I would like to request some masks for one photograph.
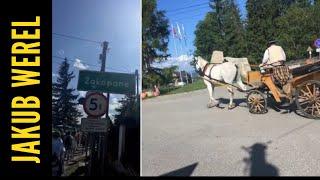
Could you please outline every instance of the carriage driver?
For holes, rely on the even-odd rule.
[[[261,72],[264,73],[265,69],[272,68],[272,73],[273,79],[275,84],[277,84],[281,87],[285,94],[287,94],[289,98],[290,102],[285,103],[284,105],[289,105],[292,103],[291,92],[291,83],[287,83],[288,81],[291,77],[289,70],[289,69],[284,63],[286,60],[286,55],[282,47],[277,45],[275,40],[267,42],[268,47],[265,51],[262,62],[263,63],[258,66],[261,68]]]
[[[281,46],[276,45],[276,41],[269,41],[268,43],[268,47],[265,51],[262,62],[262,64],[260,64],[260,67],[271,68],[274,66],[279,66],[283,65],[286,60],[286,55],[284,51]]]

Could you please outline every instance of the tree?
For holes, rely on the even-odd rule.
[[[167,59],[170,54],[167,54],[169,38],[170,31],[168,30],[169,26],[169,21],[165,16],[164,11],[157,11],[157,5],[156,0],[143,0],[142,3],[142,58],[143,82],[143,86],[150,86],[150,84],[145,84],[150,81],[144,81],[145,77],[161,76],[157,70],[150,65],[155,62],[161,62]]]
[[[249,0],[246,5],[247,11],[247,27],[246,27],[248,47],[250,50],[248,53],[250,62],[255,63],[260,63],[261,60],[268,41],[275,39],[277,26],[276,28],[274,24],[274,20],[281,15],[281,9],[284,9],[278,1],[274,0]]]
[[[247,27],[247,34],[248,48],[250,49],[249,54],[249,60],[254,63],[259,63],[262,58],[263,53],[266,47],[267,42],[274,39],[276,29],[273,25],[273,20],[280,15],[278,10],[280,9],[280,4],[273,4],[275,0],[266,0],[268,1],[260,0],[252,0],[247,2],[246,7],[248,12]]]
[[[169,56],[167,53],[168,48],[167,48],[169,40],[169,21],[165,16],[164,11],[157,11],[157,5],[155,0],[143,0],[142,21],[142,37],[143,43],[142,41],[143,57],[143,68],[150,69],[152,62],[160,62],[164,60]]]
[[[207,14],[204,20],[198,23],[195,32],[196,38],[194,43],[197,48],[195,52],[195,56],[201,56],[208,60],[210,59],[213,50],[217,50],[224,51],[225,56],[231,56],[235,57],[244,56],[246,53],[246,49],[245,36],[243,24],[240,17],[240,13],[238,8],[233,0],[211,0],[210,5],[212,11]]]
[[[161,73],[162,71],[162,69],[158,68],[152,68],[152,71],[149,71],[143,72],[143,80],[142,85],[144,89],[148,88],[152,88],[154,86],[152,85],[157,85],[164,84],[164,82],[165,76]]]
[[[55,83],[53,83],[52,88],[52,95],[53,97],[52,104],[53,124],[56,125],[62,124],[64,128],[67,125],[75,127],[78,119],[81,115],[77,108],[77,104],[76,99],[77,101],[78,95],[73,94],[75,90],[76,89],[70,88],[68,88],[70,82],[74,77],[73,72],[69,73],[69,64],[67,60],[68,59],[65,59],[60,66],[59,69],[58,77]]]
[[[267,42],[271,40],[277,40],[279,44],[283,47],[287,55],[288,60],[305,57],[307,47],[312,45],[312,41],[319,36],[320,28],[319,24],[320,19],[319,0],[247,0],[246,4],[247,14],[246,20],[242,21],[239,15],[239,11],[233,0],[211,0],[210,6],[213,10],[207,13],[204,20],[200,21],[197,25],[195,33],[196,36],[194,44],[196,47],[195,56],[202,56],[209,61],[213,50],[219,50],[224,51],[224,56],[229,56],[238,57],[243,56],[248,58],[251,64],[256,64],[260,63],[264,52],[267,47]]]
[[[224,43],[219,26],[218,25],[218,21],[217,14],[213,12],[209,12],[206,16],[204,20],[199,22],[196,27],[194,44],[196,48],[194,57],[195,56],[201,56],[206,59],[209,60],[211,56],[213,50],[219,50],[223,51],[225,47]]]
[[[140,131],[140,96],[130,95],[132,96],[126,96],[119,101],[121,105],[119,108],[116,108],[115,122],[113,128],[114,137],[111,136],[111,141],[118,138],[119,132],[119,125],[124,124],[126,128],[125,134],[126,140],[125,147],[126,149],[124,153],[122,158],[123,162],[126,167],[131,167],[135,174],[139,174],[140,160]]]
[[[242,20],[241,22],[240,12],[234,1],[235,0],[229,0],[231,1],[226,1],[227,5],[225,9],[224,18],[225,40],[227,45],[225,54],[228,56],[235,57],[242,57],[246,56],[247,52],[247,44],[245,40],[245,33],[244,28]]]
[[[320,19],[320,6],[316,5],[312,6],[303,4],[302,6],[300,2],[295,4],[290,7],[285,15],[277,19],[276,23],[279,28],[278,39],[281,44],[285,47],[286,54],[288,59],[293,59],[309,57],[305,50],[310,46],[312,46],[313,42],[316,38],[320,37],[320,25],[319,27]]]
[[[119,101],[120,105],[121,103],[120,107],[119,107],[114,110],[118,113],[115,116],[116,121],[116,125],[118,125],[120,123],[130,123],[134,125],[135,126],[139,126],[140,122],[140,101],[138,97],[137,99],[137,96],[132,95],[130,96],[126,96]]]
[[[170,66],[172,67],[164,68],[163,69],[163,74],[165,78],[164,80],[164,84],[166,84],[166,85],[170,83],[173,83],[174,81],[174,72],[176,72],[178,68],[178,66]]]

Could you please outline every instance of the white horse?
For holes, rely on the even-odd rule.
[[[237,84],[241,90],[246,91],[247,87],[242,83],[240,72],[235,63],[230,62],[226,62],[221,64],[211,64],[209,63],[201,57],[199,56],[200,57],[195,57],[195,63],[196,69],[200,74],[203,78],[208,90],[210,98],[209,101],[208,108],[211,108],[219,105],[219,101],[217,100],[213,97],[214,89],[214,84],[221,82],[224,83],[231,84],[227,86],[228,91],[230,94],[230,99],[228,109],[232,109],[235,107],[235,103],[233,103],[234,93],[233,86],[230,85],[236,83]]]

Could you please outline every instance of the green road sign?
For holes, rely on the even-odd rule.
[[[135,81],[136,79],[134,74],[117,73],[111,72],[100,72],[96,71],[80,70],[79,73],[78,83],[77,90],[84,91],[92,91],[105,92],[117,94],[135,94]]]

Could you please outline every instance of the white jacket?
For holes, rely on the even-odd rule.
[[[273,45],[272,45],[265,51],[263,59],[263,62],[261,63],[270,65],[270,64],[274,65],[278,65],[278,61],[280,66],[280,61],[286,61],[286,55],[284,51],[281,46]]]

